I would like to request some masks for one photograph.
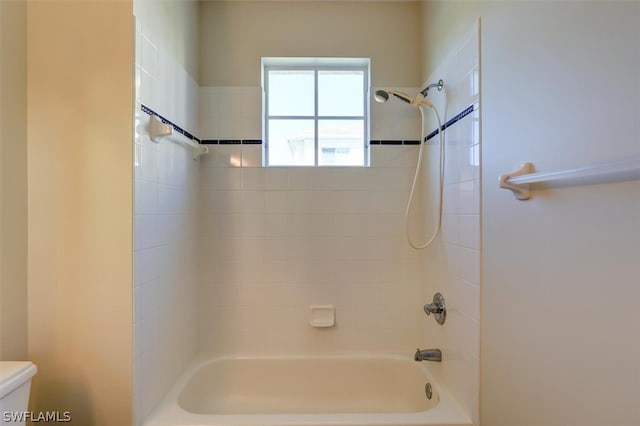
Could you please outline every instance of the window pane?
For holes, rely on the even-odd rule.
[[[326,116],[364,116],[364,72],[355,70],[335,71],[318,71],[318,91],[319,115]]]
[[[364,120],[319,120],[318,125],[319,153],[319,165],[364,165]]]
[[[315,161],[314,128],[314,120],[290,120],[272,119],[268,121],[268,132],[269,166],[295,165],[314,165]]]
[[[268,112],[270,116],[278,115],[283,116],[314,116],[314,72],[305,70],[272,70],[268,72]]]

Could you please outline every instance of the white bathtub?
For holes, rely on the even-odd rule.
[[[471,426],[471,421],[450,396],[432,380],[422,364],[408,358],[391,356],[364,357],[360,356],[324,356],[320,357],[260,357],[216,358],[196,361],[182,376],[160,405],[145,422],[145,426],[347,426],[371,426],[378,425],[401,426]],[[431,400],[427,399],[424,388],[430,382],[434,391]]]

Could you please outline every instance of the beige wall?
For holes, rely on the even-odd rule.
[[[0,5],[0,359],[5,360],[26,359],[27,355],[27,201],[26,189],[27,185],[26,110],[26,1],[3,2]]]
[[[131,2],[29,2],[27,10],[28,24],[28,149],[29,217],[28,260],[29,356],[40,369],[33,382],[32,401],[34,411],[70,411],[75,425],[126,425],[132,423],[132,196],[134,28]]]
[[[420,4],[416,2],[319,2],[315,1],[295,2],[252,2],[204,1],[200,7],[200,86],[259,86],[261,77],[260,64],[261,57],[299,56],[310,57],[370,57],[372,61],[372,86],[417,86],[420,82]]]
[[[637,363],[640,358],[640,315],[636,302],[640,296],[637,243],[640,238],[640,182],[636,180],[595,185],[554,187],[534,192],[533,200],[521,202],[495,184],[499,175],[512,170],[525,161],[532,161],[538,171],[561,169],[640,154],[638,116],[640,51],[630,47],[630,40],[640,39],[640,3],[497,3],[426,2],[424,6],[425,72],[434,65],[461,28],[469,27],[477,15],[482,17],[482,178],[481,421],[482,426],[524,425],[624,425],[640,423],[636,394],[640,376]],[[603,308],[612,300],[612,309]]]

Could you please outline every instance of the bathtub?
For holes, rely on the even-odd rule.
[[[180,378],[162,402],[144,422],[144,426],[348,426],[471,426],[471,421],[446,391],[440,388],[429,375],[423,364],[402,356],[332,356],[304,357],[241,357],[200,359],[195,361]],[[427,382],[432,386],[431,399],[427,398],[425,389]]]

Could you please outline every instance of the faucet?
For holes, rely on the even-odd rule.
[[[445,310],[443,306],[443,305],[435,303],[431,303],[429,304],[425,304],[423,308],[426,314],[429,315],[433,313],[434,314],[439,314],[444,312]]]
[[[442,353],[440,349],[423,349],[425,350],[416,349],[416,352],[414,356],[414,360],[418,362],[425,361],[442,362]]]
[[[443,325],[446,319],[446,311],[445,302],[444,298],[441,293],[436,293],[433,298],[433,303],[425,304],[423,308],[427,316],[434,314],[435,319],[438,324]]]

